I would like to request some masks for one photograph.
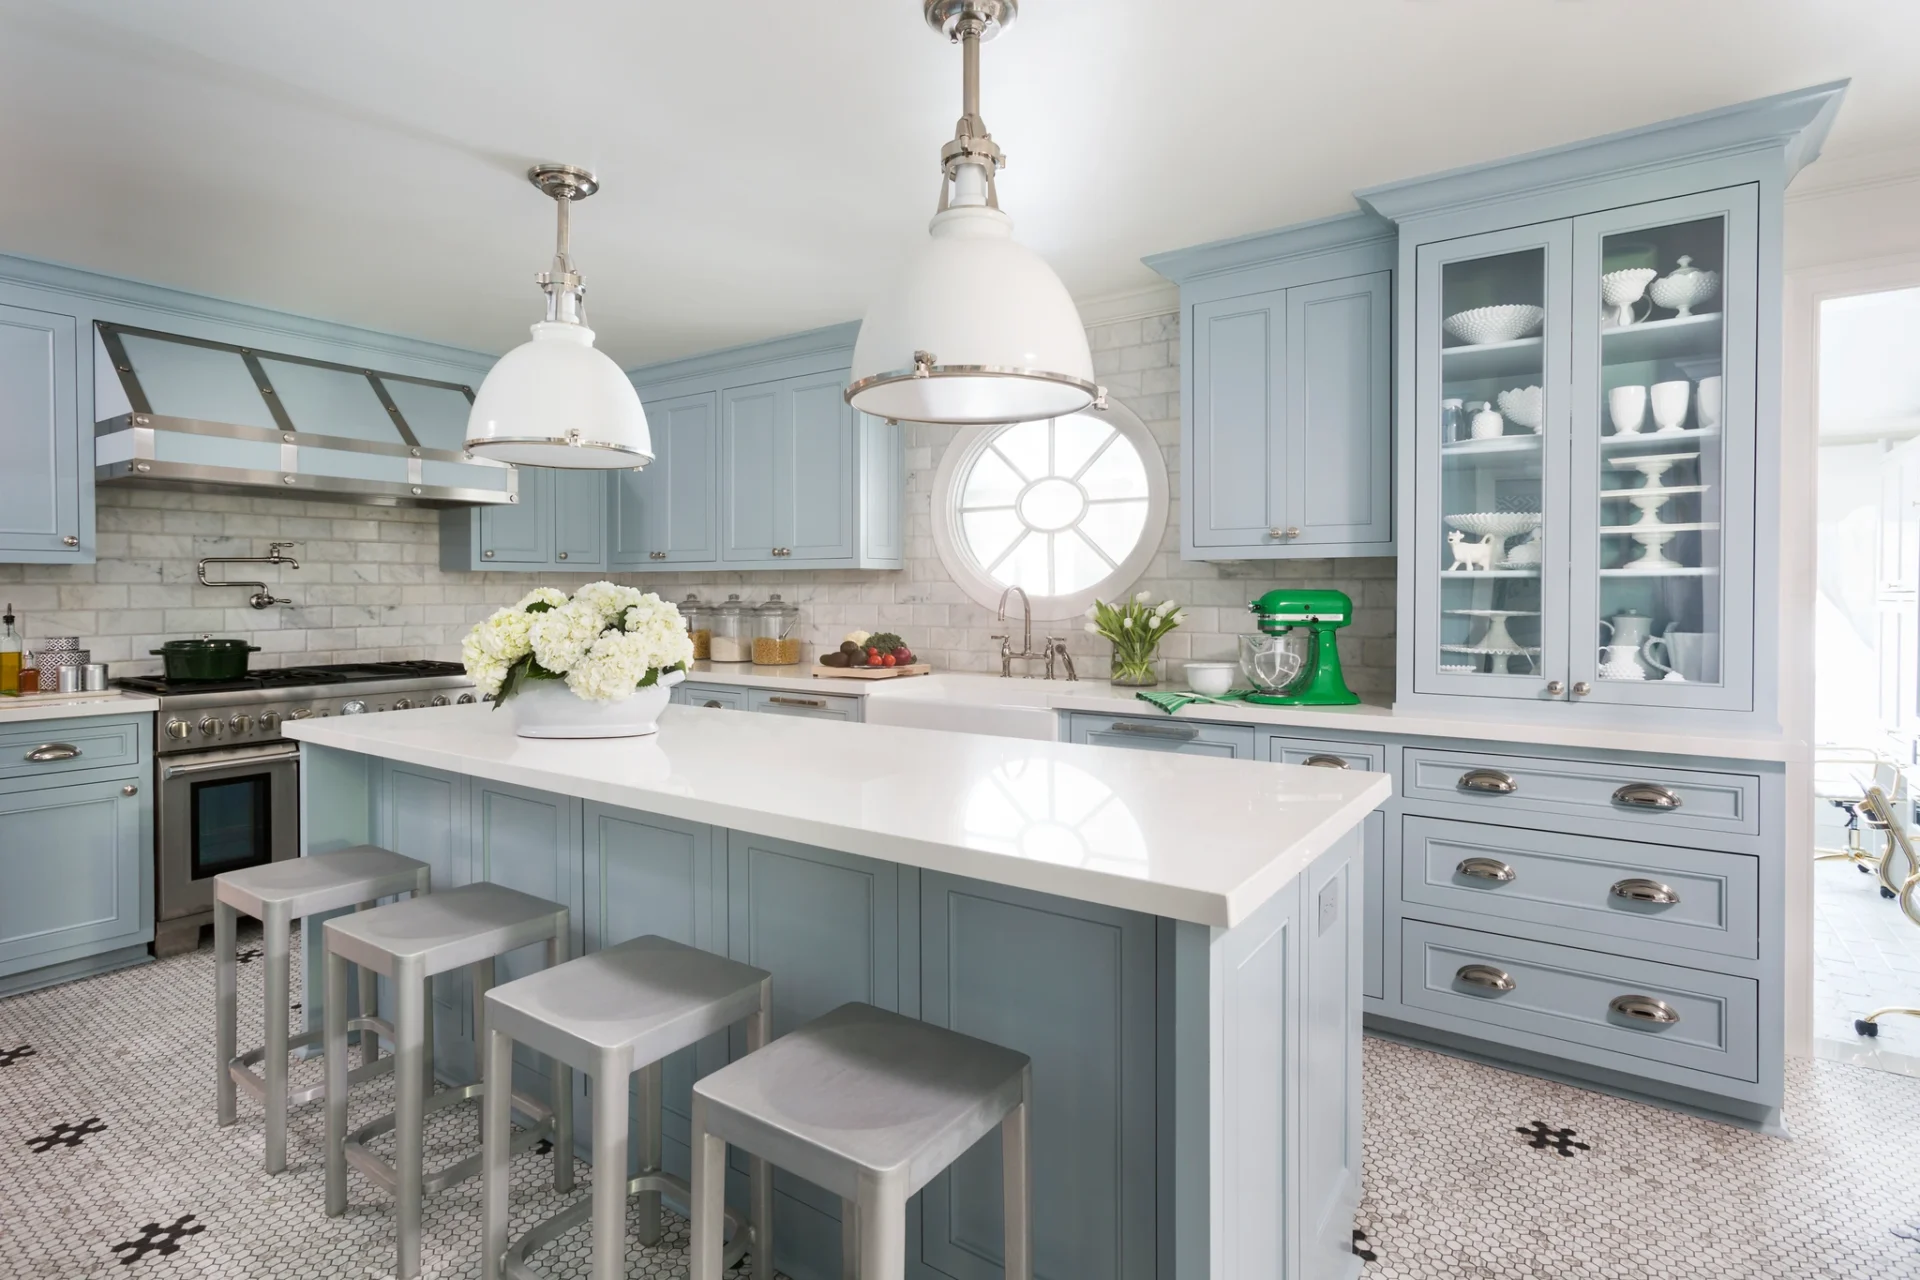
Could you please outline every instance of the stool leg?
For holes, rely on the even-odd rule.
[[[236,1085],[230,1073],[230,1063],[237,1053],[237,969],[235,957],[236,910],[225,902],[215,901],[214,920],[216,963],[216,1013],[217,1123],[222,1127],[236,1123]]]
[[[1023,1080],[1022,1100],[1001,1121],[1001,1141],[1003,1161],[1004,1227],[1004,1280],[1033,1280],[1030,1191],[1029,1104],[1030,1076]]]
[[[574,1082],[572,1066],[550,1057],[552,1092],[548,1103],[554,1114],[553,1154],[553,1185],[556,1192],[567,1193],[574,1189]],[[547,966],[551,967],[564,962],[567,956],[567,940],[562,932],[549,940],[547,946]]]
[[[344,1143],[347,1130],[348,1102],[348,1068],[346,1058],[346,1021],[345,998],[347,961],[328,947],[325,951],[323,998],[325,1105],[327,1125],[325,1195],[325,1213],[332,1218],[344,1215],[347,1206]]]
[[[482,1280],[500,1280],[501,1262],[508,1245],[511,1135],[509,1090],[486,1090],[483,1105],[486,1116],[482,1139],[484,1175]],[[513,1040],[490,1026],[484,1034],[486,1073],[492,1079],[511,1078]]]
[[[356,966],[358,973],[359,1017],[372,1017],[377,1015],[377,980],[375,972],[366,966]],[[369,1029],[356,1033],[363,1064],[373,1062],[379,1055],[378,1034]],[[372,909],[378,903],[370,901],[355,905],[356,912]]]
[[[435,1070],[435,1025],[433,989],[434,979],[430,977],[424,980],[425,995],[419,1068],[424,1098],[431,1098],[437,1089]],[[397,1042],[394,1051],[398,1054]],[[396,1062],[396,1070],[401,1066]]]
[[[692,1106],[691,1130],[690,1229],[690,1261],[689,1280],[720,1280],[723,1249],[726,1143],[707,1131],[704,1101],[696,1093]]]
[[[757,1155],[749,1155],[749,1220],[756,1234],[752,1254],[752,1280],[774,1280],[772,1237],[773,1233],[773,1199],[772,1168],[767,1160]],[[771,978],[762,981],[758,1011],[748,1020],[746,1041],[749,1053],[764,1048],[772,1037]]]
[[[662,1063],[655,1061],[639,1071],[639,1096],[635,1126],[638,1131],[641,1174],[660,1172],[662,1159],[661,1116],[663,1085]],[[650,1247],[658,1242],[662,1233],[661,1198],[657,1190],[640,1193],[637,1206],[639,1215],[638,1239]]]
[[[906,1198],[903,1187],[891,1179],[885,1180],[863,1173],[858,1180],[859,1191],[857,1208],[860,1280],[904,1280],[906,1248]]]
[[[854,1200],[843,1198],[841,1208],[841,1238],[842,1274],[843,1280],[859,1280],[859,1266],[858,1208]]]
[[[263,917],[265,974],[264,987],[265,1058],[264,1062],[265,1168],[271,1175],[285,1170],[287,1105],[290,978],[289,919],[285,905],[267,904]]]
[[[604,1061],[592,1074],[593,1131],[595,1174],[592,1190],[590,1280],[621,1280],[625,1276],[629,1076]]]
[[[472,990],[473,1027],[479,1028],[485,1025],[485,995],[495,984],[495,963],[492,956],[469,965],[470,983]],[[475,1065],[481,1082],[491,1082],[494,1078],[489,1075],[490,1059],[485,1053],[477,1051]],[[481,1137],[484,1142],[490,1109],[482,1106],[480,1119]],[[510,1096],[512,1087],[512,1074],[510,1069],[501,1087]],[[483,1047],[476,1041],[476,1051]]]
[[[423,1027],[429,1002],[427,981],[416,965],[396,965],[393,977],[396,1010],[395,1125],[396,1225],[399,1280],[412,1280],[420,1274],[423,1179],[424,1073],[413,1064],[423,1047]]]

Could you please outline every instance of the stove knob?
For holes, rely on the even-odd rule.
[[[457,703],[460,705],[466,705],[474,703],[474,696],[470,693],[464,693],[458,696]]]
[[[263,732],[272,733],[278,731],[282,718],[281,713],[270,710],[262,712],[259,716],[258,723],[260,728]]]
[[[362,699],[352,699],[343,704],[340,709],[340,715],[353,715],[366,713],[368,709],[367,705]]]
[[[192,726],[185,720],[174,718],[168,720],[165,727],[165,731],[168,737],[177,741],[187,739],[192,734]]]
[[[431,700],[430,705],[434,707],[442,707],[450,705],[450,700],[446,695],[435,695]]]
[[[392,710],[400,710],[411,709],[414,704],[410,698],[402,697],[396,699],[392,705]]]
[[[201,735],[208,738],[216,738],[222,736],[226,725],[220,720],[210,715],[201,719],[198,726]]]
[[[288,714],[288,718],[295,720],[302,720],[310,718],[314,715],[312,708],[308,707],[300,707],[294,709]]]
[[[228,727],[237,735],[248,733],[253,728],[254,718],[246,713],[235,713],[228,719]]]

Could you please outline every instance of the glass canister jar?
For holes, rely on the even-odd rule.
[[[779,593],[773,593],[765,603],[752,610],[752,662],[762,666],[782,666],[799,664],[801,656],[801,644],[797,634],[800,612],[797,605],[783,601]]]
[[[748,608],[737,594],[730,594],[726,602],[712,608],[709,617],[711,625],[710,661],[721,663],[742,663],[752,661],[752,642],[748,617]]]
[[[698,599],[697,594],[690,593],[677,607],[682,617],[693,646],[694,660],[699,661],[711,660],[712,610]]]

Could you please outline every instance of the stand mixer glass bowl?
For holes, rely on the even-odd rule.
[[[1272,635],[1258,633],[1242,634],[1239,638],[1240,667],[1243,674],[1257,692],[1272,695],[1283,694],[1300,679],[1301,674],[1306,670],[1314,648],[1313,633],[1305,628],[1296,628],[1284,633]]]

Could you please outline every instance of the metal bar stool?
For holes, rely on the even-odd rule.
[[[1866,804],[1886,827],[1889,847],[1877,866],[1883,894],[1894,881],[1893,858],[1896,849],[1902,856],[1906,864],[1898,892],[1894,894],[1902,911],[1916,926],[1920,926],[1920,854],[1916,852],[1903,820],[1904,800],[1898,806],[1877,786],[1869,789]],[[1887,1006],[1873,1010],[1854,1022],[1855,1034],[1877,1038],[1881,1019],[1892,1016],[1920,1017],[1920,1008],[1907,1006]]]
[[[433,1093],[430,977],[465,966],[471,968],[476,1016],[493,981],[496,957],[544,940],[549,969],[565,962],[569,951],[569,911],[563,906],[504,887],[483,882],[332,919],[325,924],[325,1040],[327,1056],[327,1111],[326,1214],[340,1217],[347,1208],[346,1167],[350,1163],[396,1199],[399,1280],[413,1280],[420,1272],[422,1198],[479,1173],[482,1158],[478,1152],[427,1177],[423,1169],[424,1124],[427,1113],[488,1093],[488,1075],[470,1084]],[[347,1133],[348,1087],[343,1054],[347,1025],[342,1004],[349,961],[388,977],[394,990],[395,1111]],[[572,1190],[572,1166],[562,1138],[571,1136],[571,1068],[555,1061],[550,1106],[518,1093],[512,1101],[535,1122],[511,1143],[517,1153],[548,1137],[554,1142],[554,1186],[560,1191]],[[395,1131],[395,1161],[390,1165],[365,1144],[390,1129]],[[511,1093],[511,1071],[497,1081],[501,1095]]]
[[[744,1020],[750,1053],[766,1044],[771,1029],[770,976],[767,971],[657,936],[642,936],[491,990],[485,999],[487,1074],[495,1078],[510,1070],[514,1043],[524,1044],[591,1077],[595,1174],[592,1193],[532,1227],[509,1248],[507,1100],[503,1093],[489,1094],[483,1140],[485,1171],[483,1279],[539,1280],[541,1273],[526,1261],[537,1251],[591,1217],[591,1280],[616,1280],[625,1275],[627,1197],[641,1195],[641,1239],[652,1245],[661,1235],[661,1192],[692,1200],[687,1182],[663,1170],[661,1160],[662,1059]],[[761,1242],[768,1234],[773,1200],[768,1162],[755,1158],[750,1165],[750,1212],[746,1220],[725,1214],[734,1231],[723,1261],[730,1268],[751,1248],[754,1280],[773,1280],[771,1256]],[[642,1158],[640,1174],[628,1180],[629,1082],[635,1071],[643,1074],[638,1122]],[[571,1156],[570,1132],[555,1139]]]
[[[849,1003],[694,1083],[692,1112],[692,1224],[690,1280],[719,1280],[722,1268],[721,1234],[726,1145],[731,1142],[842,1197],[843,1273],[864,1280],[902,1280],[905,1274],[907,1200],[997,1125],[1001,1133],[1004,1197],[1004,1274],[1007,1280],[1032,1280],[1028,1131],[1031,1085],[1029,1060],[1025,1054],[864,1004]]]
[[[217,1122],[222,1127],[235,1123],[238,1085],[262,1103],[265,1115],[265,1168],[272,1175],[285,1169],[287,1109],[325,1095],[325,1083],[288,1093],[288,1053],[321,1042],[319,1030],[289,1037],[290,945],[291,920],[352,906],[366,911],[380,898],[404,893],[427,894],[430,874],[428,865],[375,846],[359,846],[336,852],[274,862],[219,874],[214,883],[216,994]],[[235,939],[238,914],[253,916],[263,921],[265,1045],[237,1055],[237,966]],[[375,1016],[374,975],[367,969],[360,970],[360,1017],[347,1022],[361,1043],[363,1062],[349,1077],[356,1083],[392,1069],[392,1059],[379,1059],[376,1032],[391,1037],[391,1027]]]

